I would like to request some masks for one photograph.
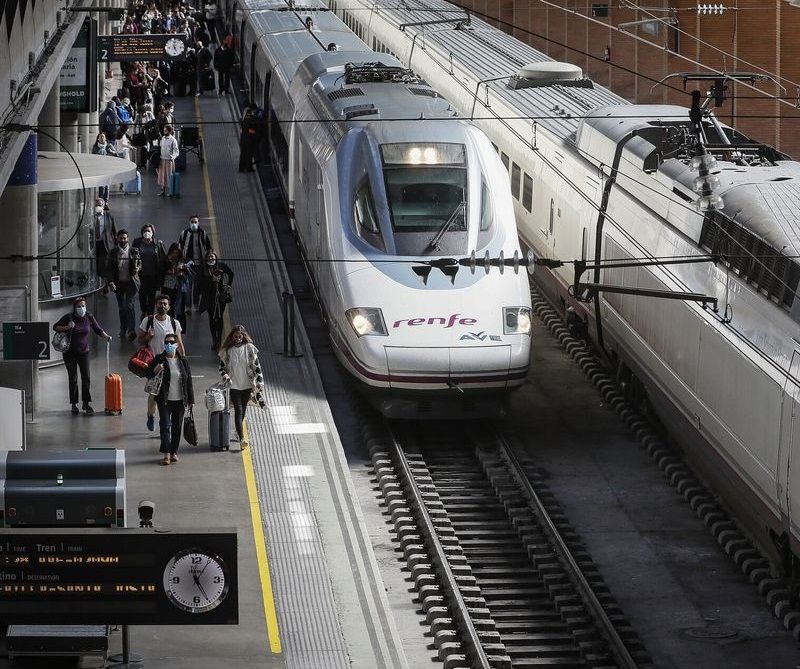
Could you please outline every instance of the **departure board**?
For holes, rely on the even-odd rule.
[[[151,61],[181,60],[185,58],[187,45],[185,36],[173,34],[119,34],[117,35],[103,35],[97,37],[97,60],[102,62]]]
[[[174,530],[92,528],[83,530],[33,529],[0,531],[0,621],[4,624],[144,624],[156,625],[187,624],[238,624],[237,536],[235,530],[182,531]]]

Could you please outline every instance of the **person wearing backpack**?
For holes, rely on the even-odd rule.
[[[170,298],[163,294],[157,296],[155,313],[143,319],[138,330],[138,341],[143,346],[147,346],[155,356],[164,351],[164,342],[167,335],[175,336],[181,356],[185,354],[182,336],[182,328],[180,322],[168,315],[170,307]],[[147,427],[149,431],[154,431],[154,420],[156,405],[155,397],[149,395],[147,409]]]
[[[68,376],[69,398],[72,414],[79,414],[78,403],[79,398],[77,376],[79,369],[81,377],[81,386],[80,395],[84,412],[88,415],[95,412],[91,406],[89,350],[89,333],[93,330],[97,336],[101,337],[110,342],[113,338],[104,331],[93,316],[87,312],[85,297],[80,296],[73,299],[73,310],[54,324],[53,331],[70,334],[69,348],[62,354]]]

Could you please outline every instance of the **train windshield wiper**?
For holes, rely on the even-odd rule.
[[[435,235],[430,241],[428,246],[428,250],[435,250],[439,248],[439,243],[444,235],[452,226],[460,213],[464,211],[466,203],[463,199],[454,209],[449,217]]]

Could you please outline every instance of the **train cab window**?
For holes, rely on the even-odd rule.
[[[533,185],[532,178],[525,172],[523,176],[523,181],[522,204],[529,213],[532,209]]]
[[[481,232],[489,230],[491,228],[493,221],[493,211],[490,191],[485,182],[482,182],[481,195],[481,207],[480,230]]]
[[[357,231],[360,237],[376,248],[383,251],[385,250],[385,246],[375,212],[372,194],[370,190],[368,182],[364,181],[359,187],[356,194],[354,204],[354,215]]]
[[[515,163],[512,163],[511,180],[511,188],[512,194],[514,198],[519,200],[520,194],[521,168]]]
[[[452,143],[434,143],[422,145],[414,143],[381,144],[387,197],[397,253],[403,255],[423,255],[466,252],[467,235],[468,181],[465,145]]]
[[[501,153],[501,159],[507,171],[509,170],[509,168],[510,160],[508,155],[504,153]]]

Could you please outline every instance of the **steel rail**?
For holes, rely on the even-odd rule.
[[[580,567],[522,468],[516,456],[512,451],[503,435],[497,432],[494,436],[501,455],[508,465],[511,472],[537,514],[544,530],[551,537],[552,547],[572,574],[576,586],[580,591],[586,605],[590,608],[595,620],[607,637],[611,651],[620,665],[626,669],[639,669],[639,665],[630,654],[626,646],[582,571]]]
[[[426,506],[410,465],[392,428],[387,424],[387,429],[392,441],[394,458],[400,475],[405,479],[407,485],[408,501],[417,516],[416,520],[425,544],[440,580],[439,584],[447,597],[450,611],[462,635],[462,641],[473,669],[492,669],[492,666],[483,648],[478,632],[475,627],[452,570],[443,546],[439,539],[435,526]]]

